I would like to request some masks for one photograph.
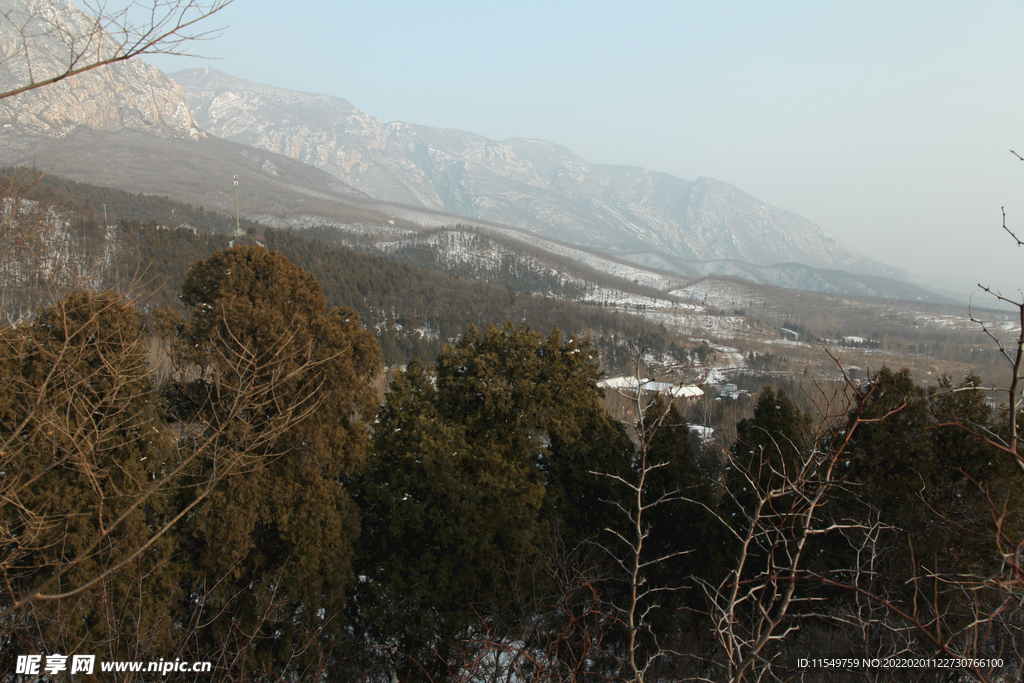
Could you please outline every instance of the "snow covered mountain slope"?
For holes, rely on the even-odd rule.
[[[844,246],[812,222],[793,213],[766,204],[728,184],[707,178],[688,180],[641,168],[590,164],[563,147],[545,141],[520,139],[496,141],[468,132],[395,122],[385,123],[362,112],[344,99],[271,87],[238,79],[208,67],[171,74],[184,91],[197,122],[212,134],[302,160],[330,172],[348,184],[380,200],[404,203],[523,229],[556,240],[619,255],[655,253],[677,260],[734,260],[760,266],[787,263],[904,279],[907,273],[873,261]]]

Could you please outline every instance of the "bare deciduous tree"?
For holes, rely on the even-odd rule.
[[[626,593],[620,604],[608,606],[625,631],[623,674],[630,683],[643,683],[665,658],[675,653],[662,640],[662,635],[652,625],[653,617],[669,594],[679,592],[681,585],[652,581],[652,574],[674,559],[692,552],[690,548],[674,549],[659,548],[652,543],[652,517],[667,506],[685,502],[688,492],[680,489],[670,476],[659,485],[655,484],[662,470],[673,467],[671,460],[657,457],[655,444],[671,426],[669,422],[682,416],[674,408],[671,400],[643,388],[650,382],[645,360],[646,350],[630,344],[633,387],[616,391],[632,405],[629,413],[637,418],[627,424],[636,447],[633,461],[627,473],[593,472],[598,476],[606,477],[617,483],[625,493],[619,500],[609,501],[628,521],[618,529],[606,529],[616,546],[601,544],[611,559],[620,569],[625,579]],[[689,441],[688,431],[682,438]]]

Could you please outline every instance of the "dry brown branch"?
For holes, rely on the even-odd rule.
[[[756,681],[771,675],[772,657],[765,658],[763,654],[770,643],[783,641],[800,626],[790,614],[792,606],[803,599],[795,592],[807,571],[804,555],[808,542],[814,537],[837,531],[865,527],[858,523],[840,525],[822,518],[819,513],[829,498],[834,483],[832,472],[841,455],[841,450],[829,455],[812,450],[803,460],[797,473],[773,473],[781,476],[780,483],[768,490],[760,489],[758,472],[744,472],[750,487],[757,491],[757,500],[741,539],[740,553],[735,567],[721,584],[714,586],[704,582],[717,635],[726,655],[725,672],[728,681],[744,681],[753,668],[760,669],[752,675]],[[786,501],[796,499],[787,515],[779,516],[778,509],[788,507]]]
[[[115,8],[105,0],[84,3],[85,12],[76,11],[69,3],[51,0],[5,0],[0,6],[0,34],[13,37],[3,46],[0,67],[7,73],[0,90],[0,99],[46,86],[105,65],[118,63],[146,54],[190,55],[190,48],[195,42],[217,38],[223,29],[207,29],[200,25],[234,0],[213,0],[206,2],[195,0],[135,0]]]
[[[1003,230],[1009,234],[1015,241],[1018,247],[1024,245],[1024,243],[1016,236],[1014,232],[1010,230],[1006,223],[1006,216],[1005,207],[1001,207],[1002,215],[1002,226]]]
[[[207,419],[177,426],[177,435],[162,433],[147,438],[175,440],[171,456],[152,480],[129,479],[125,485],[112,486],[108,449],[120,443],[118,433],[136,428],[135,394],[148,380],[143,337],[104,339],[95,337],[107,315],[122,309],[115,296],[105,295],[84,321],[74,318],[82,297],[67,299],[49,318],[61,324],[62,342],[53,347],[30,335],[13,335],[14,343],[6,344],[0,362],[15,366],[36,354],[39,365],[48,369],[38,382],[20,378],[11,387],[26,399],[18,424],[0,436],[0,508],[4,513],[0,527],[0,570],[6,591],[0,606],[0,621],[34,601],[67,599],[102,582],[148,551],[162,536],[206,498],[220,480],[266,464],[268,449],[286,432],[316,412],[322,381],[316,371],[331,358],[314,360],[307,349],[256,356],[243,345],[223,345],[217,350],[219,372],[206,373],[212,389],[209,400],[224,399],[216,411],[198,410]],[[83,475],[93,492],[95,527],[92,537],[71,557],[59,552],[50,565],[24,564],[29,558],[50,554],[64,519],[40,508],[36,493],[41,483],[66,471]],[[145,505],[171,491],[191,496],[176,513],[119,553],[118,559],[66,586],[66,577],[92,564]],[[301,399],[283,407],[277,394],[280,387],[300,379],[311,382]],[[264,412],[276,415],[255,430],[247,416]],[[18,578],[27,573],[36,578],[27,590]],[[197,475],[196,466],[208,461],[208,468]],[[224,438],[230,436],[232,446],[225,449]],[[90,374],[81,374],[81,368],[91,368]]]

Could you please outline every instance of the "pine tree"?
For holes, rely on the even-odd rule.
[[[797,477],[802,461],[808,454],[812,443],[811,418],[797,407],[783,389],[776,391],[769,384],[761,392],[752,418],[741,420],[737,427],[737,439],[732,448],[732,458],[726,472],[726,495],[723,499],[724,516],[739,527],[745,526],[751,514],[772,515],[787,515],[792,501],[791,495],[773,499],[768,507],[758,509],[758,501],[766,500],[768,492],[782,489]]]
[[[648,411],[652,415],[665,415],[650,441],[649,456],[654,469],[648,478],[649,496],[652,501],[677,491],[681,500],[652,508],[647,517],[651,530],[649,544],[651,557],[666,557],[674,553],[681,553],[654,568],[659,585],[682,586],[694,577],[712,581],[722,573],[726,557],[726,535],[716,515],[718,468],[704,466],[699,460],[699,450],[695,444],[685,419],[677,405],[671,404],[666,411],[663,403],[657,403]]]
[[[933,483],[939,468],[928,432],[932,422],[923,390],[915,384],[908,368],[895,372],[884,366],[873,379],[862,400],[850,412],[850,426],[859,421],[848,448],[849,460],[848,475],[851,480],[862,485],[857,497],[883,513],[883,521],[909,531],[922,528],[930,516],[918,493]]]

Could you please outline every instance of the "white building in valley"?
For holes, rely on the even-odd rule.
[[[602,380],[597,383],[599,387],[609,389],[634,393],[638,391],[649,393],[662,393],[676,398],[697,399],[705,393],[697,386],[685,386],[656,381],[652,379],[646,380],[639,380],[635,377],[621,376]]]

